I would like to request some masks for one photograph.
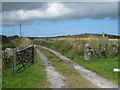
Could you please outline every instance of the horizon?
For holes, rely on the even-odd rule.
[[[96,35],[97,34],[102,35],[104,33],[106,36],[106,34],[109,35],[120,36],[120,35],[112,34],[108,34],[103,32],[103,33],[85,33],[77,34],[67,35],[55,36],[50,36],[50,38],[54,37],[52,38],[60,37],[73,36],[81,35],[85,34],[89,34],[87,35],[91,34]],[[49,38],[49,35],[48,37],[44,37],[36,36],[32,38]],[[4,35],[2,36],[10,37],[18,36],[18,38],[19,36],[20,38],[20,35],[16,35],[8,36]],[[24,37],[26,36],[22,36],[21,37]],[[3,35],[0,35],[1,36]],[[30,35],[30,37],[31,37],[31,36]]]

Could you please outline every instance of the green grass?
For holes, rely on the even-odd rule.
[[[73,67],[66,63],[61,60],[62,59],[56,58],[58,57],[54,55],[48,51],[44,49],[40,48],[39,48],[48,58],[52,63],[53,65],[59,73],[60,73],[66,78],[68,83],[69,83],[70,87],[75,88],[95,88],[95,86],[91,83],[82,77]]]
[[[93,71],[107,79],[112,81],[116,84],[118,84],[118,78],[119,80],[118,73],[119,72],[114,72],[113,70],[114,68],[118,68],[118,62],[119,64],[118,60],[119,61],[117,57],[115,58],[110,57],[105,59],[103,58],[102,58],[99,60],[95,60],[95,59],[87,61],[85,60],[84,59],[82,56],[75,55],[77,56],[73,58],[74,61],[79,64]]]
[[[118,79],[119,79],[118,74],[120,72],[114,72],[113,69],[115,68],[120,68],[120,67],[118,67],[118,63],[120,63],[119,58],[120,60],[120,58],[116,57],[114,57],[102,58],[98,60],[98,59],[94,57],[92,60],[87,61],[82,57],[84,56],[79,55],[74,53],[74,50],[71,50],[67,52],[62,52],[61,50],[61,53],[74,61],[79,64],[90,70],[95,72],[99,75],[100,75],[109,80],[114,82],[115,84],[119,84],[120,86],[120,83]]]
[[[10,63],[7,69],[6,67],[3,71],[3,75],[2,82],[3,86],[1,87],[6,88],[48,88],[49,86],[49,84],[46,80],[46,74],[44,70],[44,67],[41,62],[38,55],[36,55],[36,59],[35,57],[36,63],[31,65],[29,66],[31,67],[29,67],[24,70],[23,70],[20,72],[14,75],[12,72]]]
[[[0,89],[2,89],[2,69],[0,67]]]

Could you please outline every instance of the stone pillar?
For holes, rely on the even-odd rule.
[[[90,60],[92,56],[90,49],[90,45],[89,44],[85,44],[84,49],[84,59],[86,60]]]

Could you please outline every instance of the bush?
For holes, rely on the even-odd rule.
[[[15,48],[16,47],[14,43],[12,42],[5,44],[2,45],[2,50],[5,50],[7,48]]]

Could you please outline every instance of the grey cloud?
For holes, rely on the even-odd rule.
[[[41,20],[54,21],[68,20],[77,19],[89,18],[96,19],[103,19],[108,17],[112,19],[117,19],[118,13],[118,3],[112,2],[93,2],[89,2],[73,3],[74,2],[70,3],[46,3],[40,2],[35,3],[25,2],[19,3],[15,3],[9,2],[11,3],[6,2],[8,3],[3,3],[3,25],[16,25],[20,23],[24,23],[26,24],[30,23],[35,20],[37,19]]]
[[[2,10],[3,12],[7,11],[11,11],[22,10],[31,10],[41,8],[45,8],[46,3],[44,2],[39,2],[41,3],[37,2],[3,2],[2,5]]]

